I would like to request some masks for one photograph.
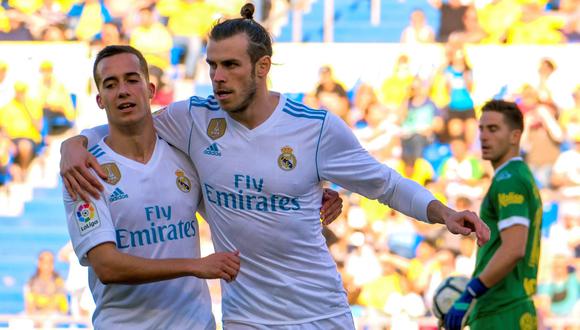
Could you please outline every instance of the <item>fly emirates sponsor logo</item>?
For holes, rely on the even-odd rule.
[[[116,229],[116,241],[118,249],[133,248],[141,246],[159,244],[164,242],[192,238],[197,235],[196,222],[195,218],[185,220],[181,219],[176,220],[172,218],[172,209],[170,205],[166,206],[155,205],[153,206],[146,206],[144,209],[146,220],[146,227],[141,229],[133,230],[121,228]]]
[[[256,178],[249,175],[235,174],[233,177],[233,185],[236,192],[221,191],[206,182],[203,185],[206,201],[220,207],[234,209],[267,212],[287,212],[300,210],[301,206],[298,197],[286,196],[274,194],[266,194],[263,192],[264,182],[264,178]]]

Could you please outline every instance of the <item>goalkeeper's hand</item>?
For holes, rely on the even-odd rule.
[[[454,303],[448,312],[445,317],[445,330],[461,330],[463,326],[470,307],[472,304],[474,299],[479,297],[489,290],[481,281],[477,276],[476,278],[471,279],[463,293]]]

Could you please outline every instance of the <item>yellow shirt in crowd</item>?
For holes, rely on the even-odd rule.
[[[37,144],[41,142],[41,133],[40,135],[41,121],[43,116],[42,107],[39,102],[30,99],[24,104],[13,99],[13,100],[1,108],[0,109],[0,124],[11,139],[22,138],[29,138]]]

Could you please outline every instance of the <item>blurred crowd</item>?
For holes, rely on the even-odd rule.
[[[338,115],[350,126],[362,145],[376,158],[432,191],[441,201],[459,210],[467,209],[478,211],[493,176],[491,165],[481,159],[477,120],[480,106],[473,99],[474,76],[462,44],[445,43],[446,60],[430,74],[422,75],[413,70],[409,55],[401,54],[391,74],[378,87],[361,82],[349,91],[333,73],[332,66],[322,66],[319,71],[319,82],[309,93],[291,95],[314,108],[326,109]],[[471,276],[474,268],[476,244],[473,239],[451,235],[443,228],[419,223],[376,202],[354,194],[343,192],[347,202],[342,218],[326,228],[327,242],[340,270],[360,326],[382,324],[381,317],[390,319],[392,329],[427,329],[432,326],[421,323],[422,318],[432,315],[430,310],[435,289],[447,276],[458,275]],[[536,79],[519,86],[506,86],[499,88],[495,97],[516,102],[524,114],[525,127],[522,139],[522,155],[532,171],[540,188],[544,206],[542,250],[538,280],[537,306],[546,329],[580,329],[580,239],[580,78],[571,87],[558,73],[558,64],[552,58],[542,58],[531,71],[536,71]]]
[[[457,209],[477,210],[494,174],[491,166],[480,158],[477,121],[480,105],[473,100],[473,86],[477,83],[463,45],[477,43],[534,44],[543,45],[580,41],[580,0],[493,0],[489,1],[431,0],[430,4],[441,12],[438,31],[429,26],[421,9],[412,12],[408,25],[401,33],[401,43],[444,43],[446,59],[432,73],[419,75],[411,64],[411,54],[401,54],[391,72],[378,87],[363,82],[349,89],[334,75],[332,66],[322,66],[319,71],[319,82],[310,92],[292,96],[314,108],[332,111],[344,119],[364,146],[373,156],[426,187],[445,203]],[[361,196],[342,191],[345,206],[341,217],[323,231],[341,273],[357,324],[362,327],[382,329],[386,318],[393,329],[429,329],[421,320],[429,315],[434,289],[449,275],[472,275],[476,245],[473,238],[450,235],[443,227],[419,223]],[[538,73],[535,79],[522,85],[498,89],[496,97],[516,101],[525,115],[525,130],[522,143],[524,157],[536,177],[544,204],[542,253],[538,282],[537,305],[549,329],[580,329],[580,164],[580,77],[571,87],[559,78],[557,61],[546,57],[528,70]],[[128,43],[141,50],[150,64],[151,81],[158,86],[152,108],[169,104],[175,97],[174,84],[178,81],[195,79],[199,61],[203,59],[206,33],[217,17],[236,16],[243,1],[163,0],[85,0],[3,0],[0,9],[0,40],[58,42],[76,40],[90,44],[94,53],[108,44]],[[0,190],[8,181],[23,182],[34,158],[40,156],[53,135],[61,135],[74,127],[77,111],[75,97],[54,73],[53,63],[44,60],[38,67],[38,78],[27,80],[10,76],[11,63],[3,61],[0,53]],[[86,298],[86,284],[64,279],[54,272],[54,254],[46,250],[39,255],[38,268],[25,288],[26,312],[32,315],[67,314],[82,317],[90,314],[91,305]],[[289,1],[264,1],[262,20],[267,20]],[[73,274],[83,271],[73,264],[76,259],[69,246],[58,253],[58,260],[70,263]],[[219,301],[219,283],[212,282],[213,298]],[[201,244],[211,251],[211,242],[206,231]]]

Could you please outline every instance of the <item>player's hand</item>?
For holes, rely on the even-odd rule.
[[[488,289],[481,281],[478,277],[471,279],[463,293],[454,303],[451,308],[445,316],[445,330],[459,330],[463,328],[466,323],[468,315],[474,299],[484,294]]]
[[[462,211],[458,212],[452,212],[445,220],[445,224],[450,232],[455,234],[468,235],[475,231],[477,239],[477,243],[480,247],[487,242],[490,238],[490,230],[486,224],[472,211]]]
[[[342,211],[343,200],[338,193],[334,190],[325,188],[323,191],[322,206],[320,210],[320,214],[322,221],[323,225],[328,225],[338,218]]]
[[[76,201],[78,196],[85,201],[89,200],[91,196],[98,200],[99,196],[99,191],[103,191],[103,187],[96,177],[88,170],[92,167],[101,178],[106,179],[107,177],[94,156],[88,152],[83,144],[84,137],[76,136],[64,141],[61,146],[60,174],[64,185],[72,199]]]
[[[240,268],[240,262],[239,251],[233,252],[223,252],[215,253],[203,258],[196,260],[194,275],[199,278],[210,279],[218,278],[230,282],[235,280]]]

